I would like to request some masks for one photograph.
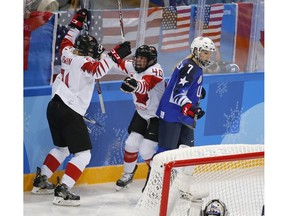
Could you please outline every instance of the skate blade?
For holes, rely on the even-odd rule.
[[[54,193],[54,189],[42,189],[38,187],[33,187],[33,188],[31,192],[31,193],[39,195],[52,194]]]
[[[53,204],[57,205],[66,206],[79,206],[80,204],[80,200],[65,200],[61,197],[55,197],[53,201]]]
[[[130,184],[132,183],[128,184],[127,185],[123,187],[119,186],[116,186],[116,190],[117,192],[121,190],[126,189],[126,190],[130,188]]]

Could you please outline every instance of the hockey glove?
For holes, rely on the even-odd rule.
[[[203,117],[205,113],[200,107],[194,107],[193,108],[192,103],[189,103],[185,104],[182,108],[182,114],[186,116],[190,116],[188,117],[199,119]]]
[[[73,17],[69,25],[70,26],[76,28],[81,31],[83,28],[83,24],[84,22],[88,22],[89,20],[90,15],[87,9],[81,9],[76,12],[76,13]]]
[[[202,85],[201,96],[200,94],[200,99],[204,99],[206,96],[206,91]]]
[[[122,60],[122,59],[131,54],[131,45],[129,41],[125,41],[125,42],[118,45],[113,48],[108,54],[112,59],[115,63],[120,64]]]
[[[138,86],[137,82],[134,78],[128,77],[126,77],[123,81],[123,82],[120,88],[121,90],[122,91],[126,93],[130,93],[135,92]]]

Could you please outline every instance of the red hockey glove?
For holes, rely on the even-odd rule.
[[[112,59],[115,63],[120,64],[122,60],[122,59],[131,54],[131,45],[129,41],[125,41],[125,42],[118,45],[113,48],[108,54]]]
[[[188,103],[183,106],[182,107],[182,114],[186,116],[188,116],[192,118],[193,118],[197,117],[195,118],[199,119],[203,117],[205,113],[200,107],[194,107],[193,108],[192,103]]]
[[[76,28],[81,31],[83,28],[83,24],[84,22],[88,22],[89,13],[87,9],[81,9],[76,12],[76,13],[73,17],[69,25],[70,26]]]

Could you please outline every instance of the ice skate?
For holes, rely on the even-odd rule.
[[[41,168],[37,167],[36,174],[36,176],[33,183],[33,188],[31,192],[34,194],[52,194],[54,191],[55,185],[53,183],[49,182],[47,176],[41,174]]]
[[[63,183],[57,185],[54,191],[54,196],[53,204],[57,205],[72,206],[79,206],[80,204],[80,196],[75,194],[76,193],[71,192],[67,185]]]
[[[128,189],[129,188],[131,183],[133,182],[133,178],[138,167],[138,165],[136,165],[132,173],[123,173],[121,178],[117,180],[116,185],[116,191],[118,191],[124,188]]]

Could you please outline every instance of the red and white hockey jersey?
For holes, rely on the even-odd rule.
[[[113,69],[117,68],[118,72],[119,71],[125,72],[128,76],[132,77],[137,80],[138,84],[137,90],[132,94],[134,103],[137,111],[142,118],[147,119],[154,117],[156,117],[156,111],[158,107],[161,98],[164,92],[166,86],[163,69],[159,63],[157,63],[151,66],[144,71],[140,73],[136,72],[133,65],[133,60],[124,60],[120,66],[116,65]]]
[[[88,56],[80,56],[73,53],[75,49],[73,46],[75,40],[79,33],[79,30],[73,28],[68,31],[61,44],[60,50],[61,56],[61,73],[58,74],[52,86],[52,97],[56,94],[60,96],[64,103],[79,114],[84,116],[88,108],[91,101],[94,89],[95,83],[95,79],[99,79],[106,75],[109,70],[117,64],[108,56],[106,56],[98,61]]]

